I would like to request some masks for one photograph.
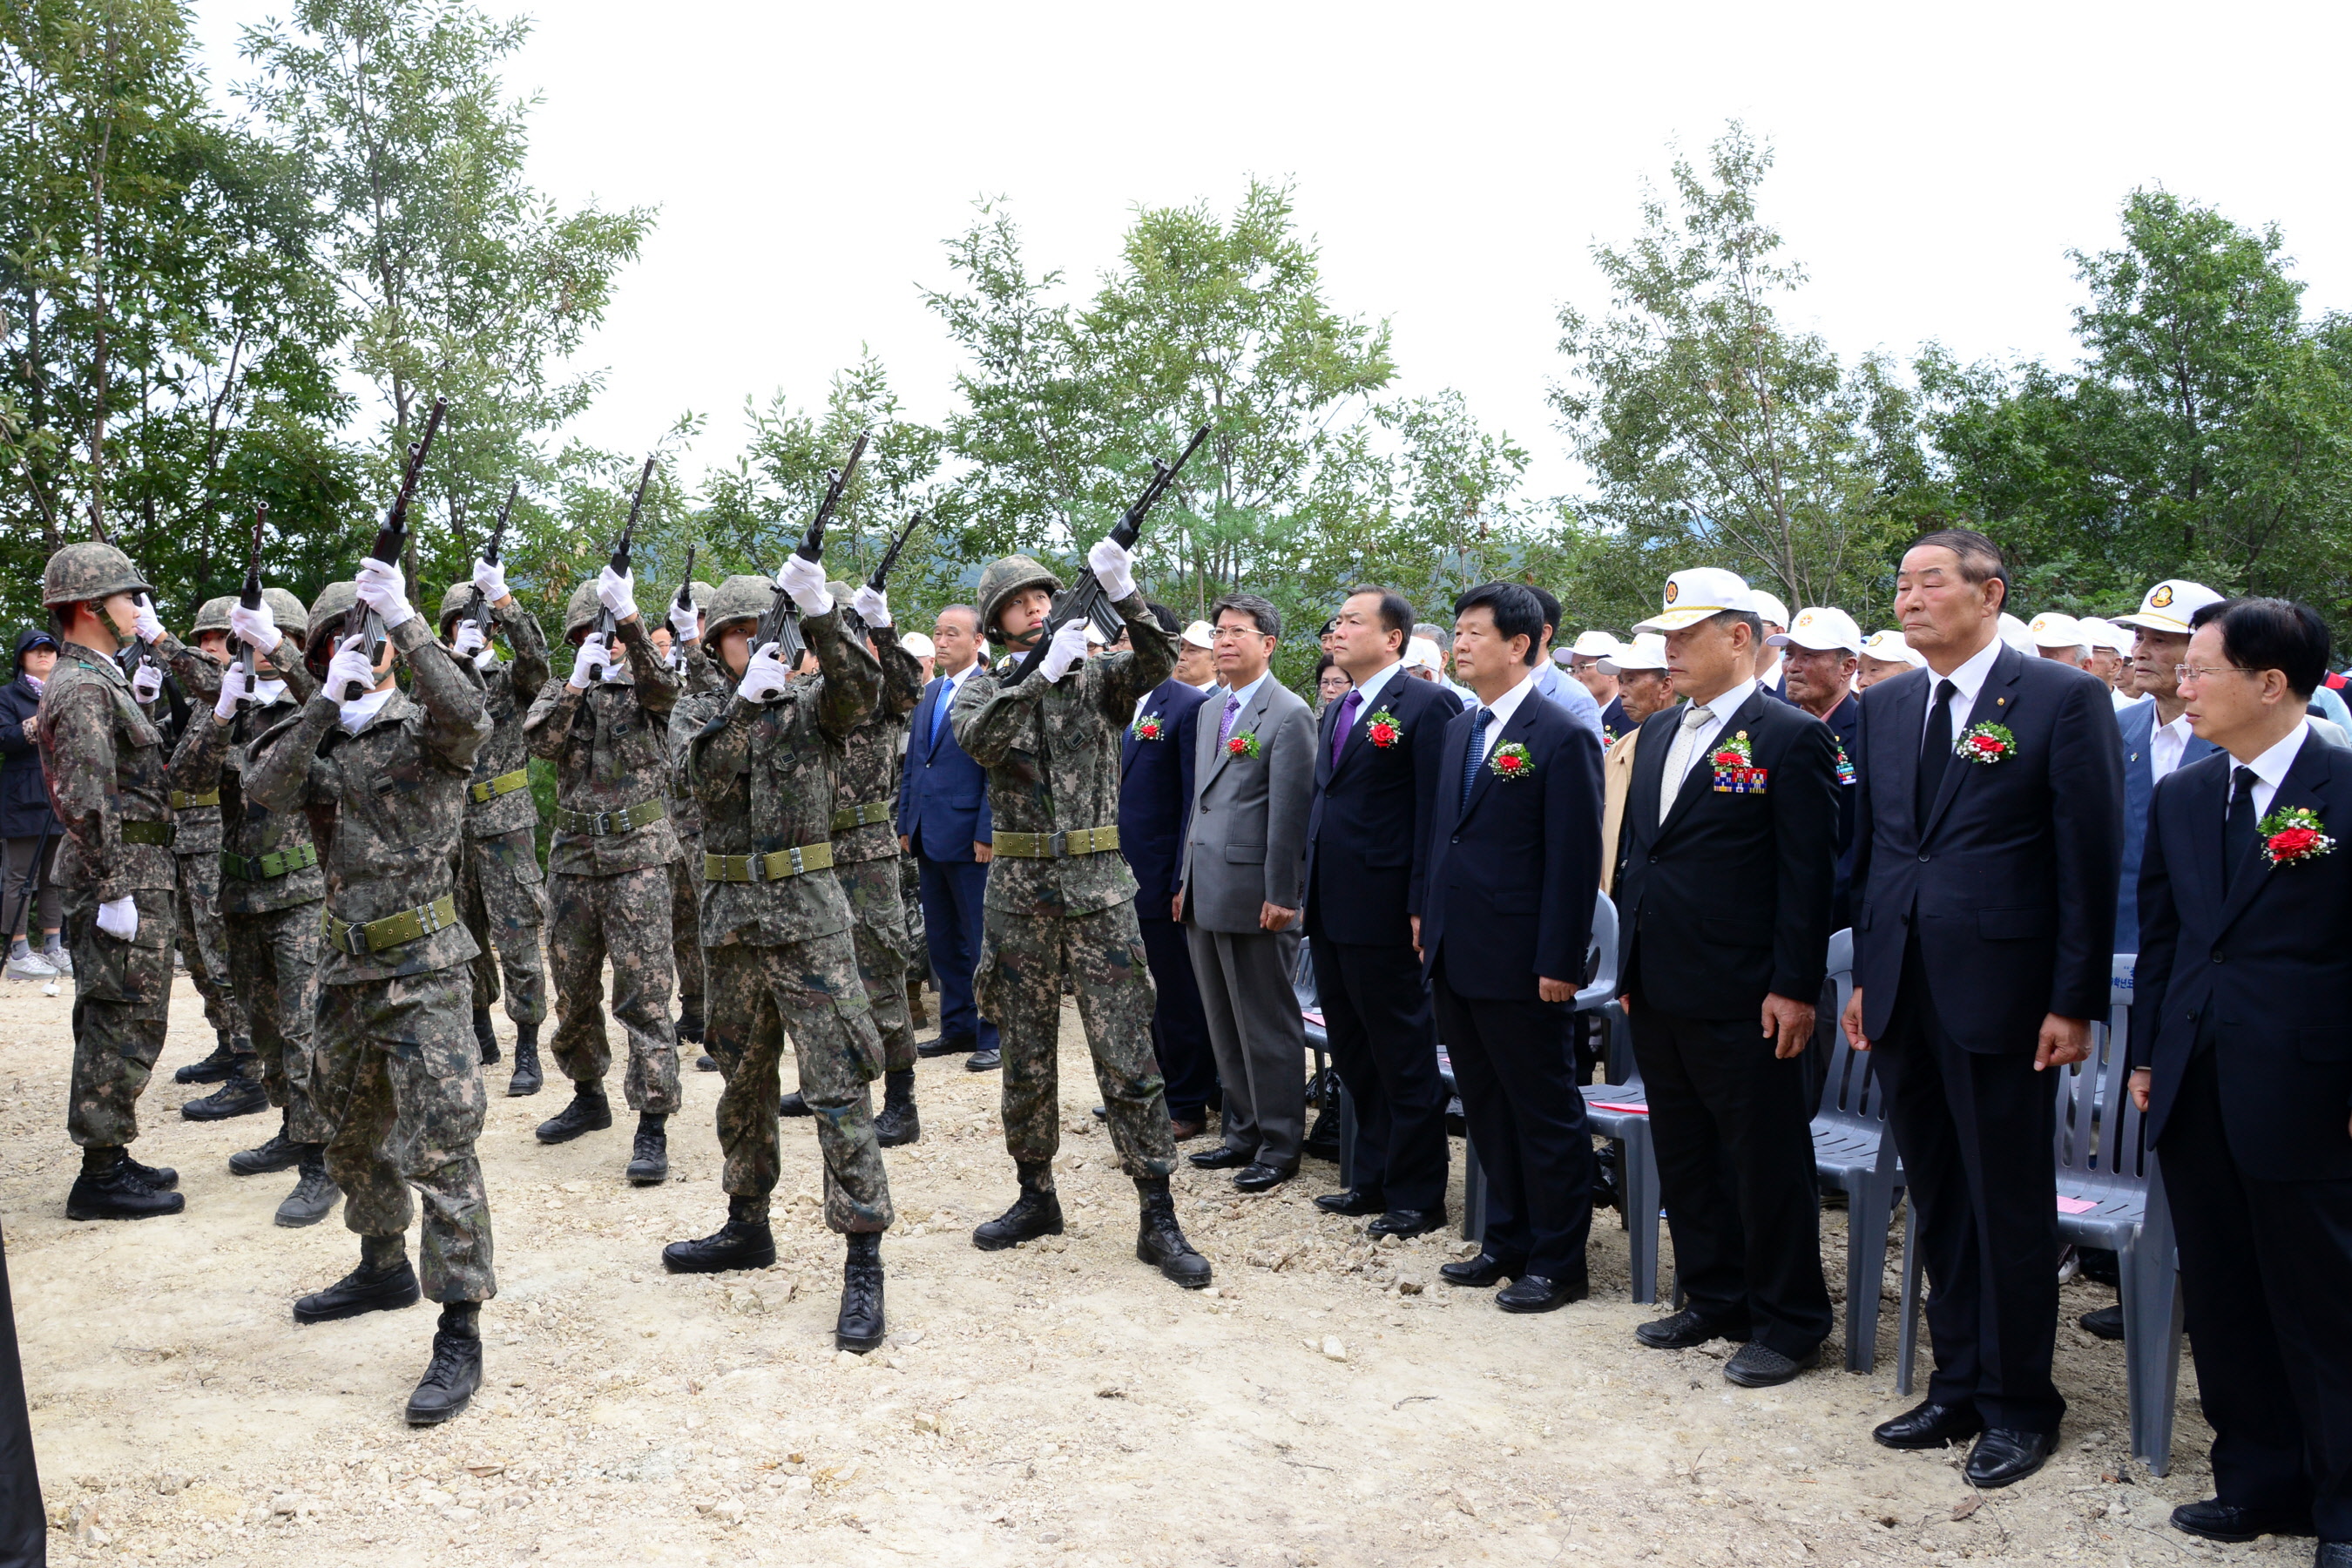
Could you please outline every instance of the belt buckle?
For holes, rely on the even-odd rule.
[[[765,883],[772,879],[768,871],[768,858],[763,854],[754,852],[745,857],[749,881],[757,884]]]
[[[611,824],[613,815],[608,809],[591,814],[591,826],[588,831],[593,836],[609,836],[613,831]]]
[[[1065,858],[1069,857],[1067,831],[1058,830],[1047,836],[1046,844],[1049,858]]]

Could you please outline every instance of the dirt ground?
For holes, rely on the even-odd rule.
[[[270,1223],[291,1175],[233,1178],[224,1161],[270,1130],[261,1116],[206,1127],[183,1121],[168,1071],[210,1048],[196,997],[183,978],[138,1154],[180,1170],[187,1213],[139,1224],[68,1224],[62,1211],[76,1157],[64,1134],[70,995],[0,984],[0,1200],[55,1561],[134,1563],[828,1563],[898,1559],[996,1564],[1449,1564],[1479,1561],[1720,1563],[2308,1562],[2305,1541],[2210,1549],[2164,1527],[2171,1505],[2207,1494],[2206,1443],[2187,1370],[2172,1474],[2159,1481],[2126,1458],[2121,1352],[2072,1324],[2110,1297],[2081,1281],[2065,1289],[2059,1381],[2072,1405],[2061,1459],[2019,1488],[1971,1498],[1950,1455],[1893,1455],[1869,1442],[1869,1426],[1895,1411],[1892,1274],[1875,1374],[1823,1370],[1770,1393],[1740,1392],[1720,1377],[1723,1346],[1664,1354],[1635,1346],[1624,1233],[1604,1214],[1592,1243],[1593,1299],[1545,1317],[1511,1317],[1436,1279],[1456,1235],[1376,1248],[1308,1201],[1336,1184],[1328,1163],[1256,1199],[1188,1166],[1178,1178],[1181,1219],[1217,1269],[1216,1289],[1181,1293],[1132,1258],[1134,1199],[1090,1113],[1092,1079],[1073,1014],[1063,1024],[1066,1237],[991,1256],[970,1247],[967,1231],[1013,1195],[992,1075],[969,1075],[953,1057],[920,1068],[921,1142],[886,1155],[900,1221],[885,1244],[892,1341],[865,1361],[832,1350],[840,1252],[815,1209],[820,1173],[809,1122],[789,1123],[773,1270],[707,1279],[666,1276],[658,1250],[723,1218],[712,1118],[719,1080],[690,1070],[666,1186],[638,1191],[622,1181],[628,1127],[546,1150],[530,1133],[561,1097],[496,1098],[481,1146],[495,1215],[500,1295],[484,1310],[486,1387],[452,1425],[414,1433],[399,1411],[426,1357],[432,1307],[298,1330],[288,1304],[349,1269],[357,1247],[338,1216],[306,1231]],[[1843,1213],[1830,1212],[1823,1243],[1843,1300]]]

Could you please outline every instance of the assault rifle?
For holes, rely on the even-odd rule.
[[[904,530],[894,539],[869,578],[867,586],[877,594],[883,592],[888,576],[905,546],[924,520],[924,513],[918,511]]]
[[[691,589],[697,546],[689,544],[683,573],[673,604],[673,609],[691,612],[695,609]],[[673,627],[673,640],[669,661],[673,668],[683,668],[687,661],[687,648],[685,639],[678,637]]]
[[[510,485],[509,493],[502,506],[486,547],[479,558],[483,563],[495,566],[499,563],[499,552],[512,507],[519,492],[519,480]],[[487,639],[490,630],[489,608],[482,590],[477,585],[472,588],[466,618],[473,619]]]
[[[266,501],[256,501],[255,517],[244,584],[239,597],[240,605],[249,612],[260,610],[263,604],[260,560],[268,507]],[[240,701],[252,700],[256,672],[257,655],[250,643],[243,645],[236,662],[241,691]]]
[[[1080,619],[1092,620],[1108,640],[1116,638],[1122,623],[1105,595],[1098,578],[1089,570],[1060,597],[1032,646],[1003,681],[1004,688],[1017,686],[1036,668],[1057,630]],[[1171,487],[1174,479],[1209,436],[1211,426],[1202,426],[1172,466],[1155,458],[1153,477],[1111,531],[1109,538],[1125,549],[1133,549],[1148,512]]]
[[[399,566],[406,539],[407,517],[431,443],[446,411],[446,400],[437,398],[432,405],[420,440],[410,444],[401,485],[369,553],[369,557],[388,566]],[[372,668],[381,654],[385,633],[380,617],[371,609],[365,612],[361,623],[362,649]],[[340,700],[354,701],[369,689],[356,679],[349,683]]]
[[[608,563],[614,575],[626,575],[630,570],[634,533],[649,484],[656,465],[656,458],[649,456],[646,461],[623,532],[614,545]],[[604,639],[609,667],[614,637],[617,631],[617,621],[610,609],[601,607],[593,630]]]
[[[780,583],[772,588],[772,605],[758,622],[751,647],[754,652],[772,642],[779,646],[779,658],[789,670],[795,668],[806,646],[799,627],[800,612]],[[858,468],[871,431],[860,433],[851,447],[845,467],[834,472],[826,492],[794,553],[814,563],[822,560],[825,527]]]

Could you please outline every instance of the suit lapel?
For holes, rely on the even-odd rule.
[[[1712,769],[1706,760],[1715,748],[1712,743],[1708,752],[1694,756],[1689,773],[1681,783],[1675,802],[1665,819],[1658,826],[1655,840],[1661,840],[1677,826],[1693,808],[1699,795],[1712,794]],[[1762,704],[1769,700],[1765,688],[1759,686],[1717,732],[1717,744],[1751,726],[1762,713]],[[1709,781],[1702,786],[1702,776]]]
[[[1232,737],[1254,731],[1270,697],[1272,679],[1270,673],[1261,679],[1248,701],[1236,717],[1231,731]],[[1211,766],[1202,780],[1203,791],[1214,780],[1232,753],[1221,742],[1216,747]],[[1221,725],[1225,699],[1218,698],[1217,722]]]
[[[1468,746],[1469,724],[1465,716],[1460,732],[1455,733],[1452,721],[1448,721],[1445,742],[1443,748],[1439,806],[1436,830],[1442,836],[1457,826],[1465,814],[1462,802],[1461,780]]]
[[[2327,804],[2324,793],[2330,780],[2332,748],[2315,733],[2309,733],[2264,816],[2299,806],[2326,816]],[[2271,882],[2282,875],[2294,875],[2294,868],[2270,866],[2261,853],[2259,833],[2256,846],[2247,852],[2247,858],[2233,869],[2230,889],[2214,928],[2218,940]],[[2226,816],[2230,773],[2224,771],[2221,812]],[[2221,858],[2217,847],[2216,863]]]
[[[2017,650],[2004,647],[1990,669],[1964,723],[1955,725],[1954,744],[1976,724],[1993,722],[2007,724],[2013,716],[2019,700],[2015,689],[2024,660]],[[1980,765],[1956,755],[1947,765],[1927,823],[1921,826],[1920,841],[1923,845],[1945,815],[1959,789],[1964,776],[1984,766],[2010,765],[2012,760]]]

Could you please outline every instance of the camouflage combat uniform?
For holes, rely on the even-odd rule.
[[[600,1085],[612,1062],[604,1016],[602,970],[609,954],[615,986],[613,1011],[627,1037],[626,1104],[641,1113],[667,1116],[680,1105],[671,1005],[674,973],[671,868],[680,852],[667,808],[667,729],[680,687],[649,640],[641,616],[618,628],[628,655],[628,681],[598,679],[583,689],[551,681],[532,705],[523,727],[531,753],[556,763],[560,807],[549,862],[551,927],[548,945],[558,1024],[550,1047],[557,1065],[576,1085]],[[634,810],[641,819],[631,826],[622,815]]]
[[[488,606],[496,629],[505,632],[513,658],[474,666],[494,730],[478,755],[468,786],[457,878],[460,916],[479,949],[470,969],[472,1010],[483,1013],[503,994],[507,1016],[519,1026],[537,1027],[547,1016],[547,984],[541,941],[547,909],[544,881],[534,842],[539,816],[529,784],[523,717],[550,678],[545,636],[536,619],[518,604]]]
[[[995,848],[987,880],[974,996],[982,1013],[999,1026],[1003,1067],[1003,1115],[1008,1151],[1024,1164],[1051,1162],[1060,1139],[1057,1069],[1058,1005],[1066,976],[1076,995],[1121,1167],[1130,1177],[1166,1177],[1174,1168],[1175,1148],[1151,1039],[1154,992],[1133,907],[1137,884],[1116,844],[1120,773],[1120,737],[1139,698],[1166,679],[1174,668],[1175,638],[1161,630],[1139,592],[1118,602],[1133,650],[1088,658],[1055,683],[1035,675],[1013,688],[999,685],[1009,661],[966,679],[950,714],[957,741],[988,773]],[[1007,852],[1026,841],[1050,848],[1051,836],[1103,828],[1111,841],[1093,853],[1041,858]]]
[[[728,1075],[717,1117],[725,1162],[722,1186],[730,1197],[766,1200],[778,1181],[780,1061],[786,1032],[795,1051],[801,1093],[815,1117],[825,1172],[825,1219],[838,1233],[879,1232],[895,1217],[873,1121],[870,1083],[883,1072],[882,1049],[857,965],[850,907],[829,864],[802,872],[743,881],[748,858],[829,847],[835,789],[832,746],[871,713],[881,679],[875,659],[844,636],[837,611],[800,623],[823,673],[793,679],[788,691],[767,704],[700,697],[677,726],[705,818],[705,850],[720,870],[704,880],[700,920],[709,978],[708,1043]],[[690,715],[708,705],[718,716],[696,727]]]
[[[216,789],[192,791],[174,787],[172,802],[177,832],[173,845],[181,950],[191,979],[202,998],[207,1022],[237,1056],[250,1056],[255,1050],[246,1010],[232,983],[225,926],[218,908],[220,853],[223,847],[222,816]],[[190,725],[218,699],[222,671],[211,658],[167,634],[148,647],[179,684],[191,703]]]
[[[668,732],[671,786],[670,804],[672,821],[681,847],[681,856],[672,868],[672,931],[681,1018],[700,1026],[705,1017],[707,977],[700,939],[699,909],[702,883],[702,811],[686,771],[686,742],[694,730],[680,731],[674,718]],[[699,710],[705,721],[721,710],[732,688],[698,642],[687,644],[682,672],[681,706],[698,697],[705,700]]]
[[[917,1055],[906,984],[917,950],[908,933],[896,821],[902,758],[911,712],[922,695],[920,664],[900,646],[894,627],[869,630],[881,670],[881,690],[874,712],[835,745],[835,790],[832,841],[835,873],[852,910],[857,962],[890,1071],[913,1069]]]
[[[73,1142],[85,1148],[126,1147],[137,1138],[136,1105],[163,1047],[173,974],[171,955],[176,927],[173,828],[164,737],[132,699],[127,676],[111,655],[66,641],[42,694],[37,726],[39,753],[53,810],[64,827],[53,875],[60,892],[65,941],[75,958],[74,1052],[68,1125]],[[131,896],[138,911],[137,933],[127,942],[97,929],[98,906]]]
[[[336,822],[326,860],[327,916],[317,1016],[318,1092],[332,1131],[325,1166],[345,1196],[345,1225],[364,1238],[398,1237],[415,1216],[409,1186],[423,1195],[422,1281],[425,1296],[440,1302],[478,1302],[496,1295],[489,1210],[475,1145],[486,1114],[486,1096],[470,1016],[470,962],[477,944],[456,915],[453,867],[475,756],[492,731],[478,684],[465,676],[419,613],[386,634],[411,670],[413,695],[396,689],[355,736],[341,727],[336,695],[322,690],[249,748],[241,775],[244,797],[278,815],[308,805],[333,809]],[[409,917],[414,937],[368,927]]]

